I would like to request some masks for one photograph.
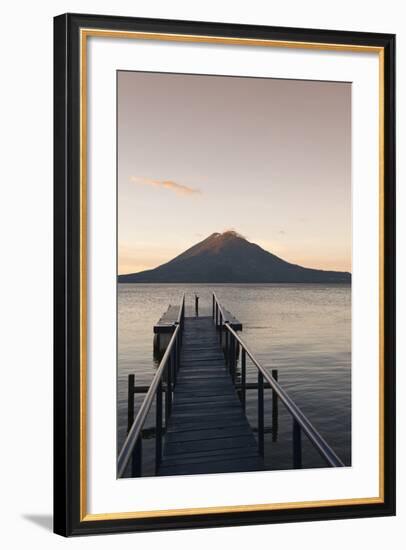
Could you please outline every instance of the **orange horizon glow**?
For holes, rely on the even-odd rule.
[[[186,250],[190,246],[180,249],[165,249],[161,251],[159,247],[155,247],[148,251],[143,249],[132,248],[128,245],[119,247],[118,264],[118,275],[133,273],[154,269],[159,266],[168,262]],[[351,273],[352,267],[347,258],[326,259],[302,255],[294,255],[286,253],[278,252],[280,247],[276,246],[272,248],[265,246],[259,242],[255,242],[263,249],[273,254],[290,263],[299,265],[307,268],[324,270],[329,271],[342,271]],[[190,245],[191,247],[204,239],[198,239]]]

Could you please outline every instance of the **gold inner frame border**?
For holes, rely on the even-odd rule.
[[[93,521],[185,516],[194,516],[210,514],[299,509],[353,505],[378,504],[384,502],[384,325],[384,185],[384,48],[376,46],[276,40],[181,34],[81,28],[80,33],[80,521]],[[118,512],[91,514],[87,513],[87,409],[86,405],[87,387],[86,369],[87,365],[87,251],[86,247],[87,235],[86,230],[87,222],[87,37],[121,38],[130,39],[223,44],[228,45],[237,45],[353,52],[362,53],[377,53],[379,57],[379,496],[359,498],[262,504],[224,506],[126,512]]]

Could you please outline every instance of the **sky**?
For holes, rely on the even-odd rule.
[[[118,229],[118,274],[129,273],[157,267],[213,233],[233,229],[251,241],[290,262],[313,268],[351,271],[351,83],[346,83],[118,71],[117,87]]]

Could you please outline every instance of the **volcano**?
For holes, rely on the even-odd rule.
[[[288,262],[252,243],[234,231],[227,231],[223,233],[214,233],[207,238],[188,249],[170,261],[154,269],[118,276],[118,282],[123,283],[351,283],[351,274],[347,272],[329,271],[307,268]]]

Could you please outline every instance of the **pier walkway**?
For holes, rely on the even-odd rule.
[[[258,450],[258,446],[239,399],[230,374],[227,369],[224,354],[221,348],[217,331],[211,317],[186,317],[184,324],[182,350],[173,399],[173,406],[167,429],[162,461],[158,471],[158,475],[191,474],[217,472],[250,471],[263,469],[263,461]]]

